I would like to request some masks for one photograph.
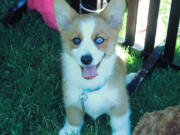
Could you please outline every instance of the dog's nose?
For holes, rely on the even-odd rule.
[[[87,55],[83,55],[81,58],[81,62],[86,65],[92,64],[91,63],[93,59],[91,55],[89,54],[85,54]]]

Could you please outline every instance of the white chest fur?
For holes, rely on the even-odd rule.
[[[95,92],[89,93],[87,93],[88,99],[84,102],[85,110],[87,113],[88,114],[94,119],[95,119],[101,115],[102,114],[107,113],[110,108],[114,106],[118,103],[117,100],[118,102],[118,97],[117,95],[118,89],[112,89],[107,85],[105,86],[100,90]]]
[[[80,108],[82,107],[81,104],[79,97],[80,95],[83,91],[83,89],[92,89],[96,88],[104,83],[104,81],[112,75],[114,67],[114,65],[116,61],[116,55],[112,55],[111,57],[104,59],[98,69],[98,71],[99,77],[98,75],[95,79],[89,80],[83,79],[82,76],[81,69],[80,69],[78,64],[71,58],[72,57],[64,53],[63,58],[63,78],[66,85],[65,105],[68,106],[74,106]],[[85,110],[87,113],[95,119],[96,118],[102,114],[106,112],[114,105],[115,105],[118,97],[117,96],[118,89],[112,89],[107,82],[100,90],[93,92],[89,93],[87,92],[88,99],[84,102]]]
[[[118,96],[118,89],[116,88],[112,89],[107,83],[103,88],[97,91],[93,92],[85,92],[85,93],[87,96],[87,101],[86,99],[83,103],[85,108],[85,112],[89,115],[94,119],[95,119],[101,115],[108,112],[109,109],[119,103]],[[82,105],[80,99],[80,95],[83,91],[84,90],[75,87],[74,88],[72,84],[67,90],[67,99],[65,99],[66,101],[66,106],[72,106],[80,108],[82,108]]]

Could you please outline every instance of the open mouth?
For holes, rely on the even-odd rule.
[[[81,67],[82,71],[82,77],[86,79],[92,79],[96,77],[97,75],[98,77],[97,69],[101,63],[104,57],[105,57],[105,53],[102,58],[98,64],[93,66],[87,66]]]
[[[94,66],[89,66],[81,67],[82,71],[82,77],[86,79],[91,79],[96,77],[97,75],[98,77],[97,69],[99,64]]]

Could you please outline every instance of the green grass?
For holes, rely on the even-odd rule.
[[[34,12],[27,12],[18,24],[11,28],[7,29],[0,22],[0,135],[57,135],[58,131],[63,125],[65,116],[62,99],[61,84],[61,71],[60,64],[57,60],[57,56],[61,51],[61,42],[58,33],[47,27],[38,13]],[[146,80],[139,90],[130,99],[132,111],[132,127],[134,128],[141,116],[148,111],[153,111],[165,108],[165,107],[180,104],[180,71],[175,71],[170,68],[166,69],[156,69],[153,73],[151,77],[146,79]],[[95,121],[86,116],[85,125],[82,132],[83,135],[108,135],[111,131],[109,124],[109,119],[107,116],[103,116]],[[137,52],[132,52],[132,54],[128,56],[127,62],[128,72],[136,72],[142,65],[142,60]],[[11,7],[14,1],[6,0],[2,0],[0,7],[0,18],[2,18],[4,13],[6,13],[9,7]],[[178,38],[176,50],[176,58],[180,60],[180,38]]]

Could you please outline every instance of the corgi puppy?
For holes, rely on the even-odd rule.
[[[65,0],[53,0],[53,6],[55,15],[59,30],[61,31],[61,37],[63,46],[62,59],[63,81],[63,88],[64,102],[66,113],[66,118],[64,127],[59,131],[59,135],[80,135],[80,131],[84,121],[85,112],[94,119],[105,113],[110,116],[110,124],[112,128],[112,135],[130,135],[130,122],[129,118],[130,114],[127,90],[125,85],[126,75],[126,69],[125,62],[121,58],[116,55],[115,48],[118,39],[118,35],[123,23],[123,16],[125,9],[125,0],[111,0],[105,10],[99,14],[79,14],[66,3]]]

